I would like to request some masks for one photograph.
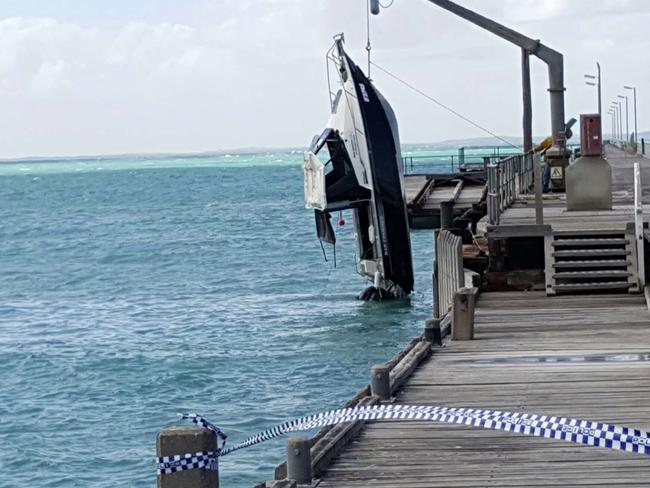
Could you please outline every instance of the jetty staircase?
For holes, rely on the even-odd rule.
[[[588,230],[586,231],[555,231],[550,235],[545,237],[545,273],[547,294],[553,295],[559,293],[590,292],[598,290],[640,292],[640,287],[636,243],[633,232],[601,231]]]

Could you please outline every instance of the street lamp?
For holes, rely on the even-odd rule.
[[[595,80],[593,81],[586,81],[586,84],[590,86],[596,86],[598,91],[598,111],[601,121],[600,127],[601,133],[602,138],[602,102],[601,89],[602,85],[601,80],[601,70],[600,63],[598,62],[596,63],[597,69],[597,76],[586,74],[583,76],[588,80]]]
[[[610,108],[609,112],[607,113],[611,115],[611,137],[615,142],[617,137],[616,130],[615,112],[614,110]]]
[[[613,104],[614,104],[617,111],[618,130],[619,136],[619,142],[623,142],[623,131],[622,116],[623,112],[622,109],[622,105],[620,101],[614,101]]]
[[[614,122],[616,125],[616,141],[620,143],[622,135],[621,124],[621,104],[618,102],[612,102],[611,106],[614,111]]]
[[[637,114],[637,92],[636,87],[626,86],[623,87],[628,90],[632,90],[634,94],[634,136],[635,134],[634,140],[636,144],[638,140],[638,135]]]
[[[622,100],[624,99],[625,101],[626,113],[626,144],[628,143],[630,139],[629,134],[629,112],[628,97],[623,95],[618,95],[618,98]]]

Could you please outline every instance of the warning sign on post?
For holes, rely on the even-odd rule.
[[[551,178],[554,179],[563,179],[563,168],[561,167],[551,167]]]

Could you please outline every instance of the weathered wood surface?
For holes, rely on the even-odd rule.
[[[435,210],[437,213],[441,202],[450,200],[455,197],[456,204],[456,208],[461,209],[466,209],[471,208],[472,204],[477,203],[481,200],[484,190],[484,186],[480,185],[463,185],[457,195],[454,195],[458,185],[454,184],[452,185],[435,187],[426,197],[420,206],[420,209],[427,211]],[[405,189],[407,205],[413,205],[421,194],[422,190],[432,178],[424,175],[409,175],[405,177]]]
[[[465,208],[470,208],[473,203],[478,203],[481,199],[485,188],[481,186],[464,186],[456,197],[456,208],[467,209]],[[424,205],[423,209],[438,209],[441,202],[450,200],[454,197],[455,187],[441,187],[433,190]]]
[[[627,425],[650,431],[650,342],[650,315],[642,295],[613,295],[547,297],[544,293],[486,293],[479,298],[476,314],[476,341],[452,343],[434,352],[433,356],[418,369],[397,395],[397,403],[484,408],[568,416]],[[631,488],[645,486],[650,475],[650,457],[575,445],[560,441],[526,437],[515,434],[433,423],[379,423],[368,425],[321,477],[321,488],[394,487],[414,488],[435,487],[615,486]]]
[[[405,176],[404,181],[406,197],[406,201],[407,205],[411,205],[424,187],[428,183],[429,179],[424,175],[408,175],[410,176]]]

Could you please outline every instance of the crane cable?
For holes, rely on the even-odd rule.
[[[371,0],[366,0],[366,18],[367,40],[366,48],[368,60],[368,79],[372,82],[370,71],[371,73],[371,53],[372,49],[371,38],[370,6]],[[393,4],[395,0],[391,0],[389,4],[382,4],[379,0],[378,2],[379,6],[384,9],[390,8]]]
[[[371,56],[371,52],[372,48],[371,41],[370,18],[370,0],[366,0],[366,4],[367,8],[366,11],[367,33],[367,43],[366,48],[368,60],[368,79],[372,82],[371,75],[371,63],[372,65]]]
[[[393,73],[373,62],[371,58],[372,45],[371,43],[370,0],[366,0],[366,14],[367,42],[366,47],[368,62],[368,79],[372,82],[371,73],[371,66],[375,66],[378,69],[410,89],[449,112],[475,127],[482,131],[512,147],[519,150],[520,148],[486,128],[482,126],[448,106],[402,79]],[[385,9],[390,8],[393,4],[395,0],[391,0],[386,6],[379,1],[380,6]]]
[[[371,61],[369,61],[372,65],[392,78],[410,89],[449,112],[475,127],[510,146],[519,150],[520,148],[509,141],[477,123],[448,106],[431,96],[384,68]]]

